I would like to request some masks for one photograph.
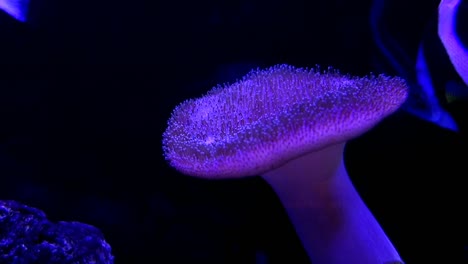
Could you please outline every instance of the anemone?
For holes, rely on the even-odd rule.
[[[165,157],[174,168],[187,175],[210,179],[238,178],[259,175],[271,186],[282,203],[304,247],[313,263],[337,264],[342,263],[385,263],[400,260],[400,256],[354,187],[347,173],[343,159],[343,152],[346,141],[363,134],[399,108],[407,96],[407,87],[403,79],[383,75],[360,77],[344,75],[333,69],[325,70],[297,68],[287,65],[277,65],[266,69],[252,71],[240,80],[230,85],[216,87],[200,98],[185,101],[175,108],[168,122],[168,126],[163,135],[163,148]]]

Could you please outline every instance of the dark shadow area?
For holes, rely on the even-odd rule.
[[[282,63],[305,67],[332,66],[346,73],[364,75],[370,72],[394,74],[379,55],[372,38],[369,23],[370,1],[282,1],[278,0],[234,1],[84,1],[32,0],[31,23],[21,24],[0,11],[0,200],[12,199],[42,209],[51,220],[79,221],[99,227],[112,248],[116,263],[247,263],[308,263],[305,253],[273,191],[259,178],[224,181],[209,181],[187,177],[170,168],[162,156],[161,139],[172,109],[183,100],[200,96],[216,85],[234,81],[252,69]],[[351,176],[362,196],[408,264],[429,262],[460,263],[467,261],[468,232],[464,213],[468,199],[464,178],[466,174],[468,105],[464,101],[445,106],[460,125],[460,133],[449,131],[400,111],[361,137],[348,143],[346,161]],[[391,28],[397,31],[403,49],[414,57],[427,22],[435,14],[438,1],[415,1],[411,3],[394,0],[395,16],[400,18]]]

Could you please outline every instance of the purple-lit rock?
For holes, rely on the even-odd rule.
[[[95,227],[85,224],[77,222],[60,222],[54,223],[49,221],[46,217],[45,213],[38,209],[29,207],[20,203],[13,201],[0,201],[0,263],[23,264],[42,263],[59,264],[109,264],[113,263],[113,258],[110,245],[106,243],[102,233]]]

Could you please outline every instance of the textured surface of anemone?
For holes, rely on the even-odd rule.
[[[297,68],[287,65],[277,65],[266,69],[252,71],[240,80],[230,85],[220,86],[214,88],[202,97],[185,101],[175,108],[168,122],[168,126],[163,135],[163,148],[165,156],[172,166],[183,173],[194,176],[208,178],[230,178],[256,175],[280,166],[290,160],[312,151],[349,139],[365,132],[399,107],[407,97],[406,83],[401,78],[382,76],[355,77],[341,74],[335,70],[322,71],[314,69]]]

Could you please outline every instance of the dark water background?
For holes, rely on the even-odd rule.
[[[369,24],[370,1],[237,0],[233,1],[107,1],[71,1],[46,0],[32,2],[31,25],[19,24],[0,13],[0,199],[13,199],[43,209],[52,220],[78,220],[100,228],[113,248],[117,263],[171,263],[307,263],[304,252],[272,190],[260,178],[215,182],[186,177],[169,167],[162,156],[161,137],[172,109],[184,99],[201,95],[216,84],[233,81],[253,68],[285,63],[297,66],[333,66],[347,73],[362,75],[372,72],[393,74],[374,45]],[[457,134],[421,120],[401,111],[387,119],[373,130],[348,144],[346,158],[349,173],[361,194],[407,263],[424,263],[428,260],[441,263],[464,263],[468,242],[466,209],[467,189],[464,179],[468,175],[466,134],[467,106],[453,103],[449,108],[463,129]],[[388,25],[405,51],[414,56],[427,24],[436,14],[438,1],[399,1],[387,1]]]

